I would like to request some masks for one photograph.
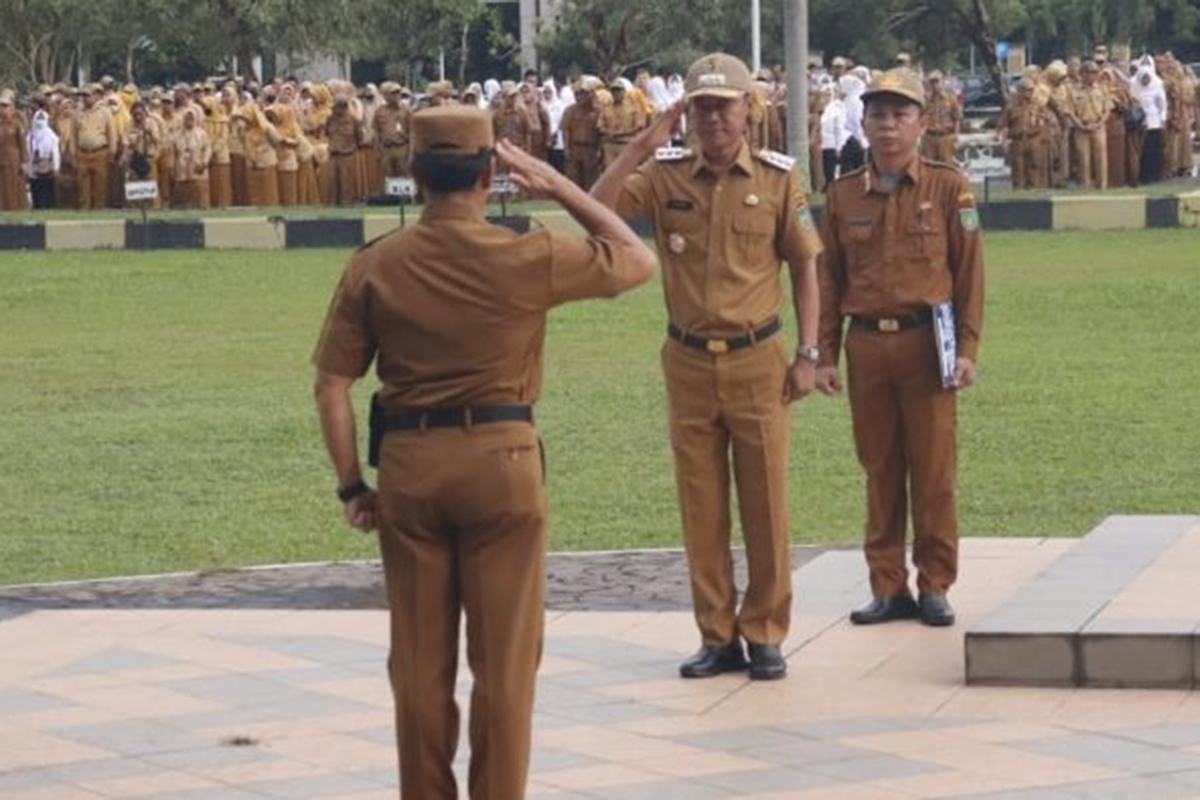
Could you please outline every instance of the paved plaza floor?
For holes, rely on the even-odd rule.
[[[786,647],[791,673],[785,681],[753,684],[740,674],[693,682],[676,678],[677,663],[698,645],[691,616],[668,589],[683,564],[678,552],[628,556],[601,569],[568,557],[552,560],[546,650],[539,683],[530,797],[545,800],[656,800],[963,797],[984,798],[1200,798],[1200,695],[1193,691],[1005,688],[965,686],[963,631],[992,612],[1073,545],[1072,539],[965,539],[960,581],[953,594],[960,625],[934,630],[910,621],[863,629],[849,625],[845,613],[868,597],[861,554],[845,550],[798,552],[793,626]],[[377,568],[361,565],[243,573],[216,579],[180,578],[169,588],[147,590],[143,581],[0,590],[0,798],[11,800],[336,798],[340,800],[394,800],[398,796],[390,696],[384,673],[387,615],[378,606]],[[665,576],[653,593],[620,587],[621,582],[653,584],[658,573]],[[588,607],[587,579],[605,585],[594,607]],[[470,680],[464,666],[460,689],[465,700]],[[336,597],[321,608],[319,587]]]

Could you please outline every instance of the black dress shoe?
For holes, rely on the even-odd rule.
[[[851,613],[849,618],[854,625],[866,625],[882,623],[894,620],[915,618],[918,613],[918,606],[910,594],[905,592],[886,597],[876,597],[866,606]]]
[[[919,618],[922,623],[929,626],[952,626],[955,621],[955,614],[945,595],[940,593],[922,593],[919,597]]]
[[[702,678],[711,677],[722,673],[744,670],[747,665],[740,640],[723,646],[705,645],[680,665],[680,675],[684,678]]]
[[[760,645],[751,643],[747,645],[750,664],[749,671],[749,677],[753,680],[774,680],[784,678],[787,673],[787,663],[782,655],[779,647],[772,645]]]

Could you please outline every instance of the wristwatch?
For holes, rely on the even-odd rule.
[[[336,494],[341,503],[346,503],[363,494],[370,491],[370,487],[360,478],[357,482],[344,486],[337,487]]]
[[[796,351],[796,357],[810,362],[814,364],[818,363],[820,356],[820,348],[815,345],[799,345]]]

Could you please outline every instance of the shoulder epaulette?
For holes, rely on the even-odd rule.
[[[673,162],[686,160],[694,156],[694,152],[691,148],[683,147],[666,146],[656,149],[654,156],[656,162]]]
[[[792,157],[774,150],[764,149],[760,149],[754,154],[758,159],[771,166],[782,171],[791,172],[796,160]]]
[[[936,169],[952,171],[957,175],[961,177],[966,177],[967,173],[956,164],[930,159],[921,155],[921,165]]]

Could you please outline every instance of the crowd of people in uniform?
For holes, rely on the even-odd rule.
[[[1062,188],[1075,179],[1084,188],[1132,187],[1195,173],[1194,138],[1200,126],[1196,108],[1200,102],[1200,84],[1191,68],[1180,63],[1171,53],[1145,55],[1126,66],[1110,62],[1108,49],[1100,45],[1087,62],[1077,58],[1027,68],[1002,115],[999,129],[1010,159],[1014,186],[1021,188]]]
[[[683,96],[683,77],[664,69],[655,74],[643,69],[633,79],[586,76],[559,84],[528,70],[521,81],[490,80],[459,89],[447,81],[432,82],[420,96],[394,82],[358,87],[342,79],[318,83],[281,78],[262,85],[237,79],[142,90],[107,79],[80,87],[42,86],[18,108],[13,90],[0,91],[0,211],[33,208],[118,208],[125,205],[124,183],[139,180],[157,183],[154,207],[189,208],[356,204],[385,191],[385,178],[408,176],[411,115],[420,108],[456,104],[492,109],[496,135],[549,162],[587,189],[650,119]],[[1194,171],[1193,143],[1200,86],[1191,70],[1168,53],[1143,57],[1126,67],[1112,63],[1102,45],[1086,63],[1077,58],[1027,68],[1000,116],[998,129],[1017,188],[1064,188],[1070,179],[1087,188],[1134,186]],[[826,67],[810,67],[809,169],[818,190],[864,162],[863,95],[877,71],[838,56]],[[938,70],[923,76],[928,102],[924,115],[923,156],[952,163],[965,118],[952,82]],[[755,72],[747,137],[752,149],[787,150],[787,90],[782,67]],[[914,68],[908,55],[901,53],[895,66]]]

